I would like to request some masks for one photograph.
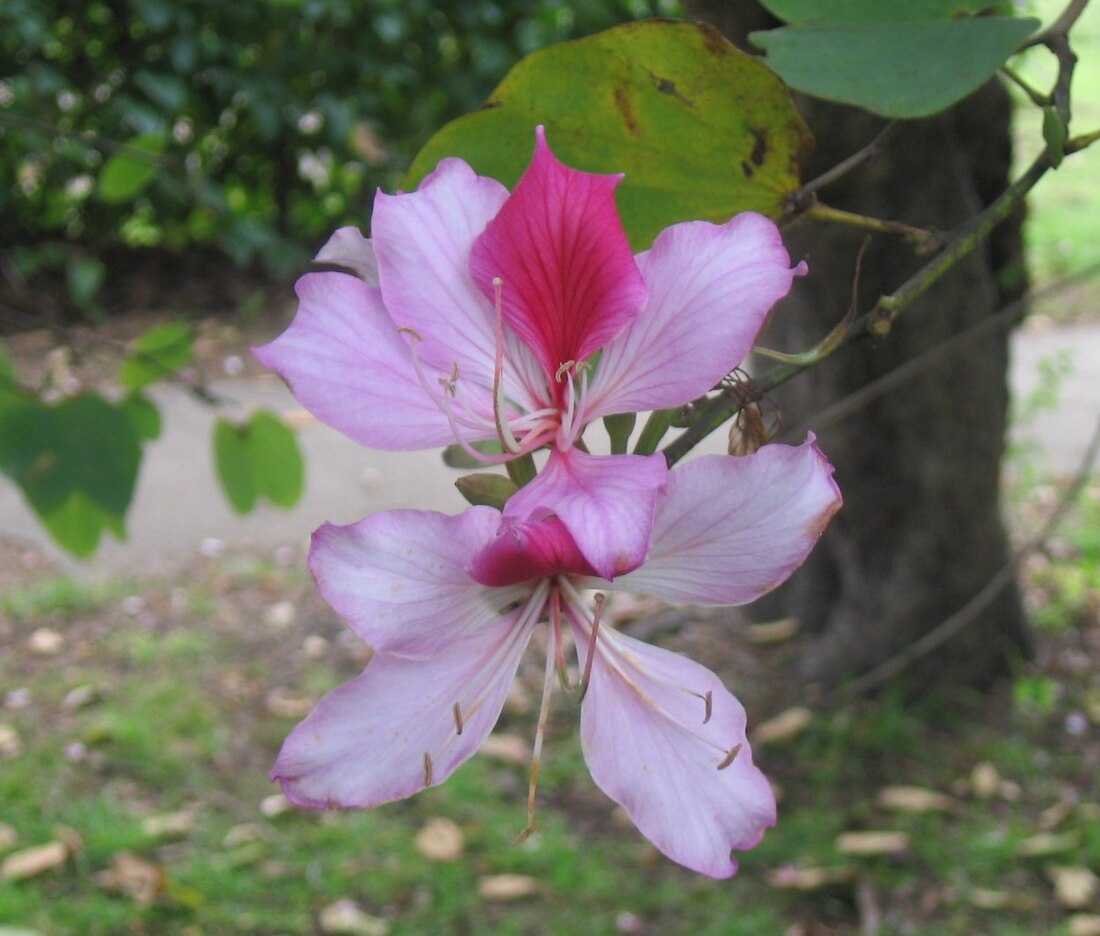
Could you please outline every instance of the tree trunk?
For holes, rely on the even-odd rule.
[[[828,685],[872,669],[935,627],[977,594],[1009,559],[1009,547],[1000,512],[999,485],[1008,407],[1008,330],[998,329],[942,358],[896,389],[819,433],[819,444],[835,466],[845,505],[802,570],[757,609],[761,616],[795,615],[812,638],[802,664],[803,678]],[[947,232],[988,205],[1007,185],[1011,152],[1009,98],[1000,84],[991,83],[949,111],[928,119],[902,122],[884,144],[882,156],[825,188],[819,195],[830,207]],[[902,314],[886,340],[857,342],[775,392],[785,426],[814,425],[813,414],[991,315],[1023,289],[1021,217],[1016,216]],[[793,258],[806,257],[811,270],[776,314],[763,344],[795,352],[814,345],[838,321],[851,301],[857,256],[866,234],[848,227],[803,219],[784,232]],[[952,640],[913,668],[922,685],[985,687],[1029,648],[1027,624],[1014,584]],[[871,142],[886,122],[861,110],[802,98],[797,101],[818,142],[802,178],[813,178]],[[903,240],[879,234],[866,251],[858,284],[861,313],[900,285],[924,263]],[[701,1],[692,7],[741,45],[748,30],[772,26],[751,5]]]

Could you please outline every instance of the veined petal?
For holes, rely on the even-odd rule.
[[[315,262],[335,265],[347,269],[371,286],[379,286],[377,260],[370,239],[363,236],[358,227],[346,226],[335,231],[314,258]]]
[[[776,819],[775,796],[766,778],[753,763],[745,732],[746,718],[742,707],[710,670],[688,659],[609,630],[598,632],[596,656],[582,707],[581,734],[584,755],[594,781],[611,799],[622,806],[641,832],[669,858],[691,869],[718,879],[729,877],[738,869],[729,852],[753,848]],[[588,640],[584,634],[576,635],[582,656],[587,656]]]
[[[746,357],[772,306],[787,294],[794,278],[807,270],[803,262],[793,269],[776,224],[759,214],[742,213],[721,226],[699,220],[675,225],[660,233],[651,250],[637,258],[650,294],[642,312],[605,348],[590,386],[586,417],[679,406],[704,394]]]
[[[414,659],[378,651],[360,676],[325,696],[310,715],[287,738],[270,775],[294,804],[318,808],[364,808],[412,795],[425,787],[440,784],[479,748],[497,720],[533,625],[517,624],[521,610],[486,625],[449,615],[450,636],[429,659]]]
[[[833,469],[810,438],[801,447],[771,444],[746,457],[705,456],[670,471],[666,495],[658,501],[651,552],[645,566],[620,579],[615,586],[625,590],[646,593],[671,600],[720,605],[748,603],[781,583],[802,563],[841,504],[841,495],[832,477]]]
[[[501,513],[488,507],[473,507],[454,517],[430,511],[402,510],[379,512],[348,526],[323,525],[314,535],[308,563],[323,597],[374,650],[423,660],[446,650],[455,638],[456,621],[471,629],[487,626],[499,616],[501,609],[529,595],[531,588],[489,589],[475,582],[466,571],[467,562],[493,539],[501,523]]]
[[[546,519],[520,523],[509,523],[507,518],[494,538],[471,561],[468,570],[473,579],[487,586],[501,587],[562,574],[593,576],[597,574],[579,550],[573,538],[557,516]]]
[[[470,270],[485,297],[494,299],[493,278],[501,278],[504,320],[532,350],[551,379],[563,363],[583,361],[622,330],[637,315],[645,300],[646,290],[629,247],[614,201],[614,190],[622,176],[595,175],[570,169],[553,157],[541,127],[537,129],[534,159],[503,207],[477,239],[470,260]]]
[[[271,343],[253,350],[259,360],[284,378],[299,401],[318,418],[361,443],[380,449],[405,450],[434,447],[452,442],[454,436],[442,411],[434,404],[417,377],[408,346],[383,307],[380,291],[354,276],[338,272],[305,274],[296,285],[300,308],[288,329]]]
[[[522,521],[543,519],[552,514],[557,516],[573,538],[579,550],[601,577],[609,580],[634,569],[644,561],[649,550],[656,500],[669,474],[664,457],[627,455],[595,456],[576,449],[561,451],[554,449],[545,467],[535,479],[512,496],[505,507],[504,514]]]
[[[504,203],[509,193],[497,180],[477,176],[463,160],[446,158],[415,192],[392,195],[377,193],[372,219],[373,246],[378,259],[380,283],[386,307],[396,325],[413,329],[423,339],[418,349],[427,359],[448,370],[452,361],[458,364],[460,381],[492,388],[497,341],[494,307],[480,292],[469,272],[470,251],[475,239]],[[527,410],[537,407],[522,379],[531,372],[530,353],[514,335],[505,335],[504,387],[506,395]]]

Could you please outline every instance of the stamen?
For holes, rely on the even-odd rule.
[[[711,719],[713,711],[713,694],[711,690],[707,690],[704,696],[705,713],[703,721],[703,724],[707,724]]]
[[[433,782],[433,767],[432,760],[428,752],[424,752],[423,757],[423,772],[424,786],[427,787],[431,786]]]
[[[595,611],[592,622],[591,637],[583,676],[581,681],[579,701],[583,701],[588,688],[596,651],[596,644],[601,616],[606,599],[604,594],[598,592],[594,595]]]
[[[722,770],[730,766],[734,761],[742,749],[742,744],[738,743],[728,751],[722,762],[717,765],[717,770]]]
[[[527,807],[528,824],[514,842],[518,844],[525,840],[537,829],[535,814],[536,795],[543,741],[548,720],[553,689],[553,682],[557,652],[556,641],[551,630],[550,645],[547,650],[547,655],[542,696],[535,738],[532,751]]]
[[[505,416],[505,405],[503,387],[503,349],[504,341],[502,299],[503,279],[498,276],[491,279],[494,292],[494,303],[496,332],[495,337],[496,341],[493,389],[493,400],[494,420],[498,436],[505,452],[518,454],[520,450],[519,444],[512,432]]]
[[[464,724],[460,703],[456,701],[453,706],[453,714],[456,727],[456,733],[460,736],[463,730]]]
[[[560,383],[569,370],[576,365],[576,361],[570,360],[561,364],[555,374],[555,381]]]
[[[457,390],[456,385],[460,375],[460,371],[458,362],[454,360],[451,376],[448,378],[437,378],[438,382],[443,388],[445,393],[453,398],[457,396]]]

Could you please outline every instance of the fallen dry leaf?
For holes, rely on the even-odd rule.
[[[941,811],[945,812],[954,810],[958,804],[954,798],[942,793],[921,787],[900,785],[881,788],[876,797],[878,805],[884,808],[901,812],[920,813]]]
[[[1051,831],[1072,815],[1073,809],[1071,804],[1064,802],[1059,802],[1042,811],[1038,820],[1038,827],[1044,831]]]
[[[530,757],[530,750],[529,743],[518,735],[493,733],[486,738],[479,749],[479,753],[488,757],[522,766],[528,764]]]
[[[782,642],[792,638],[798,633],[800,626],[800,621],[792,616],[774,621],[751,624],[747,625],[746,632],[747,638],[750,643],[761,645]]]
[[[260,811],[262,815],[268,818],[273,818],[283,814],[292,809],[292,804],[283,793],[276,793],[264,797],[260,804]]]
[[[1055,897],[1060,905],[1069,909],[1080,910],[1090,905],[1100,889],[1100,880],[1089,868],[1081,866],[1059,866],[1053,865],[1044,870],[1054,886]]]
[[[790,708],[776,716],[760,724],[751,732],[750,737],[753,744],[760,745],[786,742],[792,740],[804,731],[812,719],[812,713],[808,708],[799,706]]]
[[[266,625],[277,630],[285,629],[294,623],[297,613],[295,605],[290,600],[282,600],[266,608],[263,614],[263,620]]]
[[[1033,910],[1036,906],[1036,901],[1032,895],[1020,892],[1014,892],[983,888],[974,888],[967,893],[967,900],[973,905],[981,909],[994,910]]]
[[[188,835],[194,828],[196,817],[194,812],[187,810],[147,816],[142,819],[141,826],[143,833],[152,838],[179,838]]]
[[[1046,857],[1076,850],[1079,842],[1078,836],[1073,833],[1054,833],[1044,832],[1031,836],[1020,841],[1015,848],[1016,854],[1023,857]]]
[[[321,932],[335,936],[386,936],[390,931],[390,923],[386,920],[366,913],[353,901],[346,899],[336,902],[322,909],[318,921]]]
[[[1001,782],[1000,774],[995,766],[988,762],[981,762],[972,769],[970,776],[970,786],[975,796],[982,799],[988,799],[994,796],[999,791]]]
[[[0,851],[6,850],[14,846],[18,840],[18,834],[14,827],[6,823],[0,822]]]
[[[14,852],[7,856],[0,866],[0,880],[21,880],[33,877],[64,864],[69,856],[69,850],[62,841],[52,841],[45,844],[31,847]]]
[[[823,867],[798,867],[791,865],[784,865],[770,871],[767,875],[767,882],[775,888],[803,891],[813,891],[829,886],[852,883],[856,876],[855,869],[847,866]]]
[[[116,891],[128,896],[137,903],[144,906],[151,904],[163,893],[166,880],[166,876],[162,867],[130,852],[120,852],[114,856],[110,868],[97,875],[97,883],[106,889]]]
[[[539,882],[534,878],[528,876],[515,874],[499,874],[480,878],[477,886],[479,895],[486,900],[497,902],[512,901],[533,895],[539,891]]]
[[[432,818],[415,835],[414,843],[419,852],[430,861],[442,862],[453,861],[460,857],[464,849],[464,836],[458,825],[448,818]]]
[[[22,744],[20,736],[14,727],[6,723],[0,723],[0,758],[5,759],[13,759],[21,755],[22,751]]]
[[[306,716],[313,708],[317,701],[314,697],[293,691],[283,687],[276,687],[267,694],[266,701],[267,710],[274,716],[291,719],[300,719]]]
[[[32,653],[42,656],[52,656],[58,654],[64,647],[64,638],[62,634],[49,628],[42,627],[35,630],[28,639],[28,646]]]
[[[81,684],[70,690],[64,697],[61,703],[61,709],[67,713],[74,713],[100,700],[103,695],[101,688],[92,684]]]
[[[1068,930],[1069,936],[1100,936],[1100,915],[1088,914],[1074,914],[1068,918]]]
[[[870,856],[894,854],[907,851],[909,843],[909,836],[903,832],[880,830],[865,831],[844,833],[838,836],[835,843],[836,848],[841,854]]]

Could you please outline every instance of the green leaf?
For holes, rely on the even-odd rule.
[[[238,426],[219,418],[215,423],[213,443],[216,472],[232,508],[243,514],[250,512],[262,496],[278,506],[289,508],[298,503],[304,487],[304,462],[294,433],[274,413],[260,409],[247,424]]]
[[[908,118],[927,116],[941,111],[981,86],[1039,25],[1039,20],[982,16],[978,18],[882,22],[844,22],[797,25],[749,35],[752,42],[767,51],[766,61],[790,87],[823,99],[854,105],[884,116]]]
[[[796,24],[852,22],[902,22],[954,18],[981,13],[1002,4],[984,0],[877,0],[761,0],[762,5],[784,22]]]
[[[459,444],[454,443],[445,447],[442,453],[442,457],[444,464],[451,468],[466,469],[473,469],[485,467],[486,462],[479,460],[470,454]],[[471,442],[469,446],[478,452],[489,455],[501,455],[503,450],[498,439]]]
[[[162,429],[162,420],[158,409],[148,398],[138,393],[133,393],[125,398],[118,404],[120,408],[130,421],[139,439],[143,441],[151,441],[156,439],[160,436]]]
[[[156,132],[133,137],[125,143],[128,148],[149,153],[149,157],[144,158],[137,153],[124,150],[114,154],[104,164],[98,177],[98,193],[101,200],[110,203],[120,203],[129,201],[142,191],[153,179],[158,169],[155,157],[164,151],[165,143],[164,137]]]
[[[304,487],[304,464],[295,433],[270,411],[261,410],[255,413],[248,427],[247,437],[257,492],[279,506],[287,508],[294,506],[300,498]]]
[[[0,469],[19,485],[27,501],[56,540],[64,547],[78,556],[87,556],[97,547],[102,531],[107,529],[121,538],[124,534],[124,517],[131,501],[142,454],[139,436],[127,413],[95,394],[84,394],[50,406],[35,400],[25,400],[0,408]]]
[[[1048,106],[1043,109],[1042,131],[1053,168],[1059,168],[1065,156],[1065,144],[1067,137],[1067,132],[1065,124],[1056,109]]]
[[[151,327],[132,343],[129,354],[120,367],[119,378],[124,385],[135,390],[139,390],[174,373],[187,364],[192,358],[194,337],[190,325],[183,322],[171,322]]]
[[[231,505],[238,513],[245,514],[251,511],[256,504],[257,496],[248,448],[244,435],[245,427],[238,427],[219,417],[214,426],[213,445],[216,471],[224,492]]]
[[[515,483],[509,478],[503,475],[490,473],[475,473],[458,478],[454,485],[470,504],[490,506],[501,510],[507,501],[518,489]]]
[[[157,73],[144,69],[139,69],[134,73],[133,78],[138,87],[155,103],[163,110],[173,113],[179,112],[186,102],[188,91],[187,83],[179,76],[168,73]]]
[[[74,255],[67,261],[65,269],[70,298],[77,307],[84,308],[91,306],[104,280],[106,269],[105,264],[99,258]]]
[[[616,196],[624,224],[634,248],[646,247],[663,227],[691,218],[723,222],[736,212],[752,209],[777,218],[783,213],[785,197],[799,186],[797,167],[811,139],[785,88],[759,60],[737,50],[711,26],[688,22],[646,21],[622,26],[575,41],[558,44],[528,55],[512,69],[482,108],[443,127],[418,154],[402,187],[411,189],[446,156],[461,156],[479,172],[513,186],[531,159],[536,124],[545,124],[549,142],[561,161],[589,172],[626,173]]]

